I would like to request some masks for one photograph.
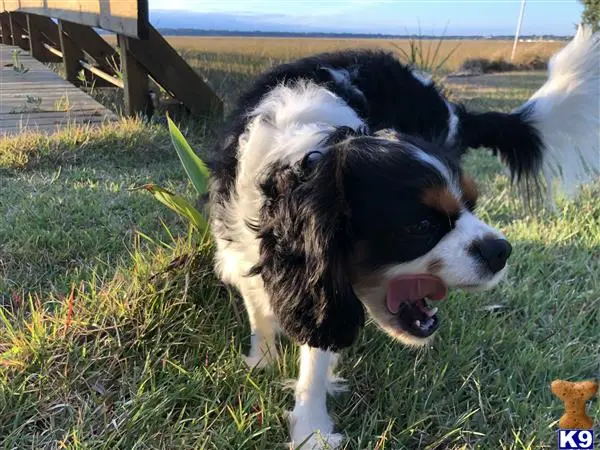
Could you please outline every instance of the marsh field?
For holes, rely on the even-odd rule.
[[[70,128],[48,137],[31,130],[0,140],[0,443],[2,449],[281,449],[289,437],[285,414],[293,405],[293,394],[284,388],[283,381],[297,376],[298,348],[283,338],[280,362],[264,372],[247,370],[241,357],[248,347],[249,328],[241,300],[235,292],[228,292],[211,274],[211,248],[197,248],[198,238],[180,219],[137,187],[151,181],[194,200],[194,191],[186,177],[163,124],[125,119],[96,129]],[[465,164],[481,188],[478,216],[505,232],[514,247],[508,279],[490,293],[453,292],[440,307],[443,323],[435,341],[425,349],[399,347],[369,322],[353,348],[343,352],[339,375],[349,380],[349,391],[329,400],[330,410],[338,427],[347,435],[346,449],[556,449],[556,427],[564,408],[548,387],[555,378],[579,380],[598,376],[600,360],[600,183],[584,188],[574,200],[559,199],[557,213],[525,209],[498,162],[485,151],[473,151]],[[230,107],[234,98],[262,71],[275,64],[308,54],[337,48],[392,45],[387,41],[363,40],[169,37],[169,41],[202,73]],[[443,80],[449,92],[472,109],[509,111],[526,99],[544,82],[544,72],[511,72]],[[467,57],[509,58],[511,41],[462,41],[443,69],[446,74],[457,70]],[[200,155],[209,160],[213,124],[188,121],[181,124],[182,131]],[[548,56],[564,44],[559,42],[521,43],[518,59]],[[600,401],[594,400],[587,412],[600,422]],[[447,54],[456,44],[444,41],[440,54]]]

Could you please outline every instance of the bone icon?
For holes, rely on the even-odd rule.
[[[579,382],[572,382],[561,380],[554,380],[551,384],[551,390],[555,396],[559,398],[564,404],[565,412],[559,421],[559,429],[592,429],[593,421],[586,413],[586,402],[594,396],[598,390],[598,382],[590,380]]]

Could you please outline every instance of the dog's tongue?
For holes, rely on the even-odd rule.
[[[441,300],[447,295],[447,288],[441,279],[429,274],[412,274],[410,275],[402,275],[395,278],[390,282],[387,293],[387,306],[389,311],[394,314],[398,312],[400,306],[403,302],[419,300],[425,298],[432,300]]]

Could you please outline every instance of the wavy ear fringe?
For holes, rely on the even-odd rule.
[[[350,251],[350,233],[343,189],[343,159],[338,152],[332,150],[322,155],[317,162],[292,166],[277,165],[271,168],[261,188],[266,199],[260,215],[257,232],[260,240],[260,262],[251,270],[251,275],[260,275],[271,297],[272,307],[283,329],[297,342],[324,349],[338,350],[352,344],[364,322],[364,308],[352,290],[346,267]]]

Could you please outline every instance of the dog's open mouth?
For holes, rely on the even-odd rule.
[[[447,288],[441,279],[429,274],[412,274],[398,276],[391,281],[388,288],[386,302],[388,310],[397,318],[398,323],[402,330],[416,337],[423,338],[431,336],[439,326],[437,308],[429,306],[428,301],[440,301],[447,295]]]

